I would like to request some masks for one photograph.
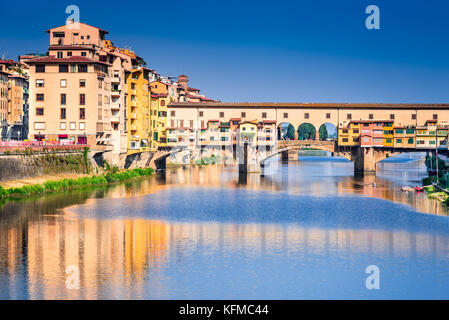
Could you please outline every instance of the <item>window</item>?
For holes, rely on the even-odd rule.
[[[82,87],[86,87],[86,80],[82,79],[80,79],[79,86]]]
[[[326,119],[330,119],[331,117],[331,113],[326,113]]]
[[[70,72],[72,73],[76,73],[77,69],[77,66],[73,64],[70,66]]]
[[[397,129],[396,132],[398,134],[403,134],[404,131],[401,129]]]
[[[79,64],[78,67],[78,72],[81,73],[86,73],[88,68],[86,64]]]
[[[81,56],[86,57],[87,53],[86,55],[86,52],[81,52]]]
[[[67,73],[68,71],[68,65],[66,64],[60,64],[59,67],[59,72],[62,73]]]
[[[408,138],[408,144],[413,144],[414,142],[414,138]]]
[[[45,123],[43,122],[35,122],[34,125],[34,129],[37,130],[45,130]]]
[[[284,113],[283,116],[285,119],[288,118],[288,113]]]
[[[79,125],[79,130],[85,130],[85,123],[84,122],[80,122]]]
[[[43,116],[44,114],[44,108],[36,108],[36,116]]]
[[[36,101],[44,101],[44,94],[36,94]]]
[[[72,52],[67,52],[67,56],[70,57],[72,56]]]
[[[63,57],[63,52],[57,52],[57,58],[62,59]]]
[[[262,117],[263,119],[267,118],[267,113],[265,112],[262,113]]]
[[[35,72],[38,73],[45,73],[45,65],[41,64],[36,64],[35,68]]]
[[[66,130],[66,123],[65,122],[61,122],[60,125],[60,130]]]
[[[203,117],[204,116],[203,111],[200,111],[199,113],[199,117]]]
[[[220,118],[224,118],[224,112],[220,112],[219,115]]]
[[[374,119],[374,115],[373,114],[369,114],[369,118],[370,120]]]
[[[353,133],[356,134],[360,133],[359,132],[359,129],[353,129]]]
[[[63,88],[67,87],[67,80],[63,79],[61,79],[60,83],[60,87]]]
[[[131,83],[131,89],[134,90],[135,90],[135,83]]]
[[[66,108],[61,108],[60,111],[60,119],[65,120],[66,118]]]
[[[79,104],[81,105],[85,105],[85,94],[80,94]]]
[[[351,120],[352,118],[352,114],[347,114],[347,120]]]
[[[160,102],[160,106],[165,106],[165,100],[161,100]]]
[[[433,114],[433,120],[438,120],[438,114]]]
[[[171,117],[175,117],[175,111],[171,111],[170,114]]]
[[[305,113],[304,116],[305,119],[309,119],[309,113]]]
[[[56,38],[63,38],[65,37],[65,33],[63,32],[53,32],[53,37]]]
[[[416,114],[412,114],[411,117],[412,120],[416,120]]]
[[[394,120],[395,118],[395,114],[390,114],[390,120]]]
[[[76,123],[74,122],[70,122],[69,126],[70,130],[76,130]]]
[[[407,129],[406,132],[406,134],[414,134],[415,132],[415,130],[413,129]]]
[[[342,142],[346,142],[347,143],[348,142],[348,138],[344,138],[343,137]]]
[[[190,128],[193,128],[193,120],[190,120],[189,123],[190,124]]]
[[[396,139],[396,143],[401,144],[402,144],[402,139]]]
[[[244,118],[246,117],[246,112],[241,112],[241,117]]]
[[[44,81],[43,79],[40,79],[36,80],[36,87],[44,87]]]
[[[66,105],[66,94],[61,94],[60,97],[60,104],[62,105]]]

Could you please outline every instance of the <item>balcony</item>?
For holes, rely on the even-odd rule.
[[[98,78],[106,78],[107,76],[108,75],[104,72],[100,71],[97,70],[96,73]]]
[[[121,89],[111,89],[111,96],[119,97],[121,94]]]

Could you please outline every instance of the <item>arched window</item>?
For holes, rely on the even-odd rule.
[[[161,100],[160,105],[161,106],[165,106],[165,100]]]

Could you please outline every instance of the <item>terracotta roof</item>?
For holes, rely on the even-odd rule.
[[[166,93],[160,93],[158,94],[151,94],[151,97],[154,98],[165,98],[169,95]]]
[[[188,86],[187,91],[201,92],[200,91],[200,90],[195,88],[189,87]]]
[[[261,122],[265,123],[263,124],[276,124],[276,120],[265,120]]]
[[[108,63],[96,60],[81,56],[74,56],[67,58],[57,58],[53,56],[44,56],[46,57],[41,57],[27,61],[27,63],[81,63],[79,62],[86,63],[96,63],[100,64],[109,65]]]
[[[97,29],[107,34],[109,34],[109,32],[100,28],[84,23],[80,22],[78,23],[81,24],[89,26]],[[52,30],[55,29],[66,26],[64,24],[63,26],[55,27],[57,28],[52,28],[48,30],[45,31],[48,33]]]
[[[258,108],[306,108],[315,109],[328,108],[351,109],[425,109],[442,109],[449,110],[449,104],[425,104],[419,103],[415,104],[409,103],[390,104],[384,103],[286,103],[247,102],[242,103],[236,102],[215,102],[207,104],[207,108],[251,108],[249,107]],[[204,106],[203,104],[192,102],[177,102],[171,104],[171,107],[187,107]]]
[[[239,121],[242,119],[240,118],[231,118],[230,121]]]
[[[6,64],[13,65],[18,63],[13,60],[9,59],[6,60],[0,59],[0,64]]]
[[[92,50],[92,51],[96,49],[91,46],[92,45],[87,46],[77,45],[51,45],[50,47],[49,45],[49,50]]]

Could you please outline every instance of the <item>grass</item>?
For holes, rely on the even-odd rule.
[[[196,165],[202,166],[203,165],[217,164],[221,163],[222,160],[220,156],[217,156],[213,155],[210,157],[205,157],[198,160],[195,160],[194,163]]]
[[[152,175],[155,171],[151,168],[139,168],[118,172],[109,172],[105,174],[83,177],[75,179],[65,179],[57,181],[47,181],[42,184],[28,185],[16,188],[10,188],[6,189],[0,186],[0,200],[14,200],[36,195],[41,195],[58,192],[63,192],[69,190],[81,189],[87,187],[105,185],[124,181],[139,177]]]

